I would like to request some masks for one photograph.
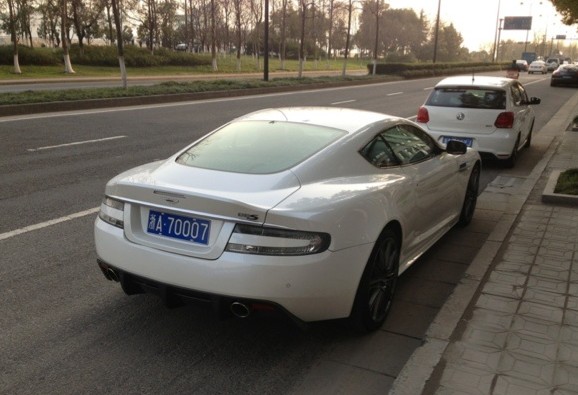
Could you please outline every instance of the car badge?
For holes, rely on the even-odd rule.
[[[179,203],[180,199],[185,199],[186,197],[185,195],[177,193],[167,191],[157,190],[152,191],[155,195],[159,195],[163,196],[165,201],[169,203]]]
[[[461,112],[457,114],[456,118],[461,121],[462,120],[465,118],[465,114],[462,112]]]
[[[259,220],[259,216],[256,214],[252,214],[240,212],[236,215],[238,215],[238,217],[243,218],[247,220],[253,221],[257,221]]]

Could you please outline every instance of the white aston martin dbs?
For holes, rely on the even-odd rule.
[[[95,241],[99,266],[108,279],[119,281],[127,294],[150,292],[160,295],[168,305],[191,301],[211,303],[219,312],[244,317],[257,310],[279,311],[300,322],[347,318],[359,329],[368,331],[380,328],[390,308],[398,276],[453,226],[466,225],[471,221],[476,204],[481,166],[479,154],[461,142],[451,141],[443,148],[417,124],[405,119],[377,113],[343,108],[305,107],[269,109],[255,112],[234,120],[206,135],[166,160],[150,163],[122,173],[108,182],[95,227]]]

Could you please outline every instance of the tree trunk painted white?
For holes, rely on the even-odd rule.
[[[342,73],[342,77],[345,77],[346,76],[347,62],[347,58],[345,58],[343,64]]]
[[[127,73],[124,58],[124,56],[119,56],[119,63],[121,74],[122,85],[123,89],[127,89]]]
[[[212,71],[216,72],[217,70],[218,72],[217,59],[215,55],[212,59]]]
[[[74,74],[75,72],[72,67],[69,53],[65,53],[64,56],[65,71],[63,71],[67,74]]]
[[[238,58],[237,57],[236,64],[236,68],[237,72],[241,72],[241,60]]]
[[[298,74],[298,78],[302,78],[303,72],[304,62],[302,58],[300,58],[299,61],[299,67]]]
[[[14,54],[13,58],[14,60],[14,66],[13,73],[18,74],[22,74],[19,64],[19,61],[18,54]]]

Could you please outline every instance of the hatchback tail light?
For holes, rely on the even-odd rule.
[[[422,106],[422,107],[419,108],[417,116],[416,121],[420,123],[425,123],[429,122],[429,114],[427,108],[426,108]]]
[[[512,112],[503,112],[501,113],[500,113],[495,121],[494,126],[497,128],[512,128],[514,123],[514,113]]]

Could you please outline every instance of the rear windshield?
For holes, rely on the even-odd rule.
[[[501,90],[474,88],[452,87],[441,87],[434,90],[427,100],[426,105],[432,106],[449,107],[492,109],[505,109],[506,105],[506,99],[505,92]]]
[[[232,172],[254,174],[265,174],[278,172],[292,167],[306,159],[346,134],[346,131],[313,125],[298,123],[274,121],[241,121],[228,124],[190,148],[177,158],[178,163],[195,167]]]

